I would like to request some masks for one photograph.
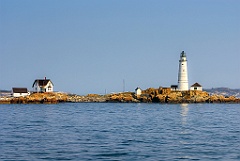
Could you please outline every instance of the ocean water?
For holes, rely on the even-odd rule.
[[[233,160],[240,160],[240,104],[186,104],[182,105],[176,104],[171,105],[167,104],[153,104],[95,103],[77,103],[73,104],[67,103],[66,104],[46,105],[0,105],[0,161],[17,160],[25,161],[44,160],[76,160],[74,161],[85,160],[150,160],[154,161],[161,160],[222,160],[224,161]]]

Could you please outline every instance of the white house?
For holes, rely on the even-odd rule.
[[[193,90],[202,91],[202,86],[198,83],[193,84],[190,88],[190,90]]]
[[[12,96],[15,97],[22,97],[20,96],[24,97],[30,95],[30,92],[26,89],[28,88],[18,88],[14,87],[13,89],[12,87]]]
[[[44,79],[36,79],[33,84],[32,87],[35,92],[53,92],[53,86],[54,86],[51,80],[50,79],[46,79],[46,78]]]
[[[137,95],[141,95],[142,93],[142,92],[141,88],[137,87],[135,90],[135,94]]]

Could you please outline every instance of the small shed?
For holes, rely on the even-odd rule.
[[[142,91],[140,87],[137,87],[135,90],[135,94],[137,95],[141,95],[142,93]]]
[[[193,84],[190,88],[190,90],[193,90],[202,91],[202,86],[200,84],[196,82],[196,83]]]
[[[30,95],[30,93],[27,88],[21,88],[13,87],[12,90],[12,96],[15,97],[24,97]]]
[[[171,91],[177,91],[178,87],[178,85],[171,85]]]

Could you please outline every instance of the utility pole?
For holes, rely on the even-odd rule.
[[[125,92],[125,80],[123,78],[123,92]]]
[[[105,96],[107,93],[107,89],[105,89]]]

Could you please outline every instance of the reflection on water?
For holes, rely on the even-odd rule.
[[[182,121],[182,125],[185,125],[187,123],[188,109],[189,111],[188,104],[181,104],[181,111]]]

